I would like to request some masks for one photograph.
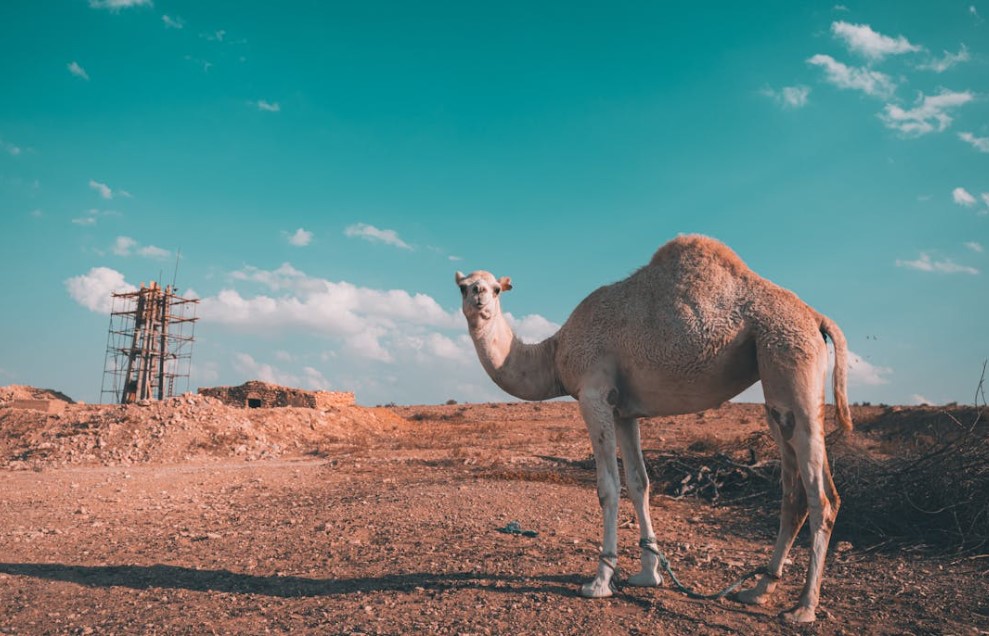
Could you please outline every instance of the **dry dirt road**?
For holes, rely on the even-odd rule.
[[[572,403],[399,407],[386,425],[363,428],[361,434],[320,444],[317,425],[306,419],[310,437],[300,447],[278,442],[279,453],[243,456],[200,443],[201,453],[176,461],[135,461],[110,449],[72,462],[57,454],[59,431],[96,429],[82,427],[69,416],[41,418],[52,431],[42,460],[23,449],[0,472],[0,634],[726,634],[989,634],[989,586],[984,559],[958,559],[911,549],[875,549],[843,542],[828,563],[818,623],[808,626],[783,625],[776,616],[797,599],[808,553],[803,533],[774,603],[761,609],[726,601],[692,601],[668,587],[629,590],[610,599],[585,600],[575,590],[594,570],[602,530],[588,440]],[[768,559],[777,524],[776,512],[765,503],[724,505],[665,496],[657,485],[651,501],[660,545],[684,582],[706,591],[718,588]],[[693,445],[741,438],[762,427],[761,406],[734,405],[699,416],[668,417],[643,426],[643,444],[648,452],[676,452]],[[637,560],[637,532],[630,503],[622,501],[619,536],[622,566],[632,568]],[[497,532],[511,520],[538,533],[534,538]],[[281,417],[282,433],[291,437],[278,408],[267,414],[252,414],[255,427]]]

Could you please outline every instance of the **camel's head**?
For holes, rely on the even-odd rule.
[[[456,282],[462,292],[462,310],[471,325],[488,320],[500,312],[500,293],[512,289],[511,280],[508,276],[496,279],[491,273],[484,271],[476,271],[466,276],[458,271],[455,277]]]

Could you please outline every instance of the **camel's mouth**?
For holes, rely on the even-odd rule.
[[[489,320],[494,314],[494,307],[495,303],[490,299],[477,298],[464,304],[464,314],[469,319],[476,319]]]
[[[493,309],[490,303],[476,302],[470,305],[470,314],[485,319],[489,319],[493,314]]]

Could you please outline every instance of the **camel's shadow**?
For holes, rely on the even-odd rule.
[[[187,567],[159,564],[147,566],[129,565],[111,565],[101,566],[48,563],[0,563],[0,573],[73,583],[94,588],[122,587],[140,590],[154,588],[179,589],[194,591],[261,595],[288,599],[334,596],[378,592],[412,592],[419,588],[430,591],[468,590],[472,589],[512,594],[535,593],[554,594],[561,597],[579,598],[579,584],[584,580],[578,575],[547,575],[526,577],[481,573],[410,573],[368,577],[333,579],[319,579],[294,576],[262,576],[232,572],[228,570],[201,570]],[[732,631],[727,627],[672,610],[657,599],[622,593],[614,597],[649,612],[656,611],[707,627]],[[721,610],[755,617],[760,615],[747,608],[722,606]],[[703,605],[704,601],[686,601],[691,604]]]
[[[340,578],[310,578],[294,576],[255,575],[222,570],[203,570],[187,567],[159,564],[146,566],[130,565],[75,565],[52,563],[0,563],[0,573],[73,583],[90,587],[125,587],[135,589],[162,588],[261,595],[286,598],[319,597],[386,591],[414,591],[417,587],[429,590],[475,589],[511,593],[541,592],[576,598],[581,577],[575,575],[561,575],[530,577],[510,576],[482,573],[415,573],[391,574],[378,577]]]

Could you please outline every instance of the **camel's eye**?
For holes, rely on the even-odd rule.
[[[494,287],[493,289],[493,293],[496,297],[500,293],[501,289],[497,287]]]
[[[461,284],[463,285],[459,285],[460,290],[462,294],[462,296],[466,296],[467,294],[468,286],[465,284]]]

